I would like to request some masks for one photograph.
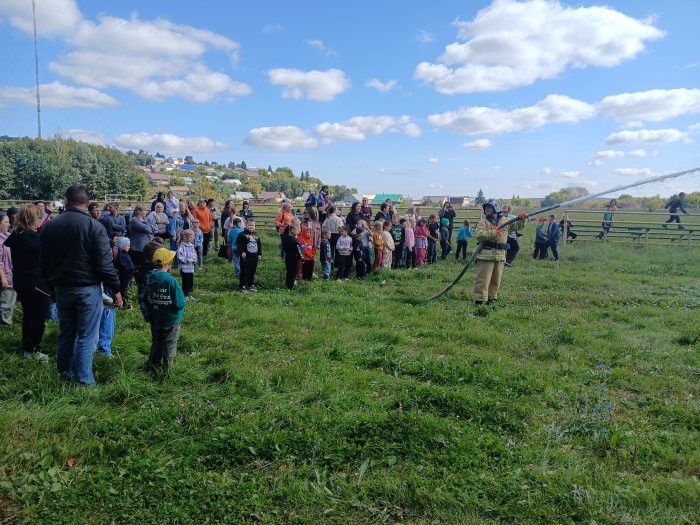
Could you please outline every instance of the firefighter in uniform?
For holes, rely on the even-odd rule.
[[[508,246],[507,241],[509,232],[522,230],[525,225],[525,212],[518,215],[519,220],[505,227],[499,227],[509,220],[501,211],[499,203],[490,198],[483,206],[484,216],[479,222],[476,228],[475,235],[477,242],[484,244],[476,258],[476,266],[474,284],[474,301],[477,306],[485,303],[490,304],[498,300],[498,292],[505,263]]]

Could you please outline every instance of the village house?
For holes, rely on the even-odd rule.
[[[444,203],[449,201],[453,207],[468,207],[471,205],[471,201],[470,197],[466,196],[451,197],[449,196],[424,196],[420,205],[433,205],[442,207]]]
[[[402,199],[402,194],[376,194],[372,200],[371,198],[370,205],[380,205],[386,201],[387,199],[391,200],[393,204],[398,204]]]
[[[171,192],[177,197],[188,197],[193,195],[193,194],[189,187],[185,185],[172,185],[168,187]]]
[[[148,173],[148,179],[149,183],[156,186],[164,185],[168,185],[170,181],[171,177],[169,174],[161,173]]]
[[[279,203],[286,198],[285,194],[282,192],[264,191],[259,194],[256,202],[259,204],[268,203]]]
[[[252,193],[250,192],[242,191],[238,191],[231,194],[229,195],[229,199],[232,199],[238,201],[242,201],[246,200],[249,201],[253,201],[254,197]]]

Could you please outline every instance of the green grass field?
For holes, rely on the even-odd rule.
[[[141,369],[149,347],[149,332],[137,310],[118,314],[113,360],[96,359],[96,387],[79,389],[57,379],[54,359],[49,366],[21,360],[19,325],[0,332],[0,523],[130,524],[229,523],[348,524],[363,523],[466,524],[690,524],[699,522],[700,481],[700,266],[696,249],[589,243],[562,247],[562,263],[531,261],[527,241],[513,269],[507,269],[501,292],[507,306],[477,310],[471,305],[471,270],[451,294],[431,304],[424,299],[441,289],[461,268],[453,259],[421,270],[386,272],[363,281],[305,283],[291,294],[285,288],[274,236],[266,235],[258,294],[237,294],[230,266],[211,254],[204,271],[195,276],[196,303],[188,304],[173,374],[156,380]],[[57,326],[49,326],[45,342],[51,356],[55,354]]]

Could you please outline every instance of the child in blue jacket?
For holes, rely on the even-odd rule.
[[[464,220],[463,225],[458,229],[456,259],[459,259],[461,251],[463,254],[463,258],[465,261],[467,257],[468,239],[473,235],[473,231],[474,230],[470,229],[470,224],[468,220]]]

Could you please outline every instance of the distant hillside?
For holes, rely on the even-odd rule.
[[[103,199],[106,194],[133,194],[146,195],[150,190],[145,176],[134,160],[118,150],[56,137],[48,140],[0,136],[0,199],[53,199],[60,198],[68,186],[75,183],[84,184],[92,198]]]

